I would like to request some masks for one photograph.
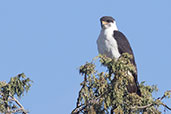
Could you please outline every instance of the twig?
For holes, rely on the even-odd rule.
[[[156,103],[155,102],[144,106],[134,106],[130,108],[133,109],[137,109],[135,108],[140,109],[144,109],[151,106],[155,105]],[[163,96],[156,99],[155,101],[160,100],[160,101],[164,99],[166,97],[165,93]],[[161,102],[161,106],[162,105],[168,109],[171,110],[171,108],[169,107],[165,104]],[[167,91],[170,92],[171,92],[171,91]]]
[[[140,109],[144,109],[153,105],[155,104],[152,103],[144,106],[134,106],[130,108],[133,109],[137,109],[135,108]]]
[[[103,93],[105,94],[102,94],[94,99],[90,100],[88,104],[87,102],[87,105],[82,104],[76,107],[71,113],[72,114],[77,114],[83,110],[87,107],[93,105],[91,104],[95,104],[98,103],[100,98],[108,92],[107,90],[106,92]]]
[[[12,101],[16,101],[14,102],[21,108],[19,108],[14,111],[18,111],[16,110],[21,111],[24,113],[22,114],[27,114],[27,110],[26,112],[24,108],[22,105],[14,96],[10,95]]]
[[[83,104],[78,106],[70,113],[73,114],[77,114],[82,111],[82,110],[86,108],[87,107],[83,105],[85,104]]]
[[[23,114],[27,114],[28,113],[24,110],[22,109],[24,108],[18,108],[18,109],[10,111],[6,111],[5,114],[7,113],[11,114],[12,113],[23,112]]]
[[[167,104],[161,103],[163,106],[170,110],[171,110],[171,108],[166,105]]]

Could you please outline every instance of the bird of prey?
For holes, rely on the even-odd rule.
[[[127,53],[132,55],[133,57],[131,61],[131,63],[135,66],[136,70],[136,73],[132,73],[131,76],[132,80],[131,83],[129,83],[127,88],[129,93],[136,93],[140,96],[141,96],[141,92],[140,91],[138,82],[137,77],[137,70],[135,61],[134,57],[133,52],[129,43],[126,37],[123,33],[119,31],[116,25],[116,22],[114,18],[109,16],[105,16],[100,19],[101,25],[101,31],[99,36],[97,40],[97,44],[98,50],[99,53],[113,59],[113,58],[118,59],[122,54],[123,53]]]

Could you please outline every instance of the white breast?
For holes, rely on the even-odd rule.
[[[113,29],[102,29],[99,36],[97,40],[98,52],[101,54],[103,54],[107,56],[108,57],[118,59],[120,56],[120,54],[118,50],[118,46],[116,41],[113,37]]]

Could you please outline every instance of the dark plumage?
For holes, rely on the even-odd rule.
[[[133,90],[130,91],[137,92],[138,95],[141,96],[141,92],[140,91],[138,82],[137,77],[137,69],[135,61],[133,52],[129,43],[127,39],[124,34],[119,31],[117,31],[115,30],[113,35],[116,41],[117,41],[119,53],[121,54],[126,53],[130,54],[134,57],[131,59],[131,63],[136,67],[136,73],[132,73],[134,77],[134,80],[136,84],[136,87],[133,87]]]

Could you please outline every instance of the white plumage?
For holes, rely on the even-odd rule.
[[[114,30],[118,30],[116,24],[115,20],[114,22],[110,22],[110,23],[103,26],[101,30],[100,34],[97,40],[98,52],[103,55],[106,55],[108,57],[118,59],[120,57],[120,53],[119,52],[117,43],[113,36],[114,32]]]

